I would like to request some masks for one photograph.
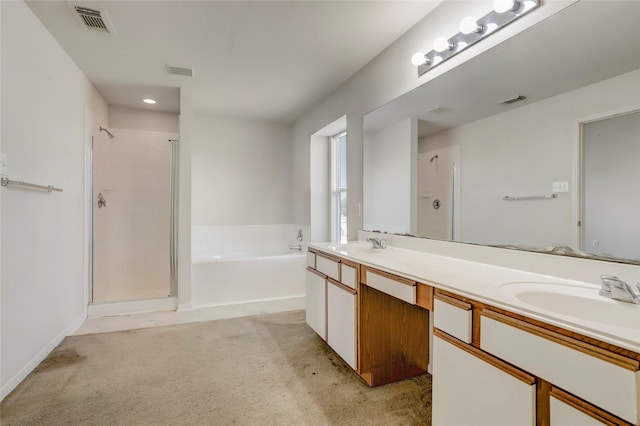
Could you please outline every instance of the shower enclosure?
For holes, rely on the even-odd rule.
[[[94,138],[92,155],[93,159],[93,269],[91,303],[97,304],[126,301],[164,298],[176,295],[175,274],[175,216],[177,168],[177,134],[171,133],[121,129],[102,129]]]

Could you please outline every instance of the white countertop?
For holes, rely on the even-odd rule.
[[[308,244],[310,248],[347,259],[445,290],[519,314],[595,338],[640,353],[640,305],[616,301],[598,295],[599,286],[589,283],[571,280],[509,268],[395,247],[383,249],[372,249],[370,243],[355,242],[347,244],[317,243]]]

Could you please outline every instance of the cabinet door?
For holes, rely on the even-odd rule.
[[[326,331],[326,278],[317,272],[307,269],[306,274],[306,322],[322,339],[326,340],[327,336]]]
[[[436,335],[433,340],[433,384],[432,401],[434,426],[466,425],[483,426],[494,426],[535,425],[535,385],[527,383],[502,370]]]
[[[356,349],[357,345],[356,336],[357,321],[356,312],[356,297],[355,293],[328,280],[327,289],[327,342],[342,359],[355,370],[357,367],[357,362]]]

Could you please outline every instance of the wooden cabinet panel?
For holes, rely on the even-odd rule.
[[[418,306],[409,304],[389,295],[367,286],[360,286],[359,294],[360,300],[360,328],[359,333],[360,353],[359,368],[361,376],[370,386],[377,386],[426,373],[429,359],[429,311]]]
[[[307,269],[306,274],[306,322],[322,339],[326,340],[327,336],[326,331],[326,278],[313,270]]]
[[[444,339],[436,334],[433,341],[433,384],[432,403],[433,411],[432,424],[438,426],[459,425],[492,426],[534,425],[536,420],[535,394],[537,390],[531,380],[522,380],[510,373],[503,370]]]
[[[598,348],[591,348],[593,354],[589,354],[589,348],[584,344],[555,336],[552,332],[488,311],[481,315],[481,349],[486,351],[572,393],[577,396],[634,424],[640,421],[638,414],[640,375],[631,360],[625,368],[625,361],[613,353],[611,360],[605,360],[605,354],[593,355],[598,353]]]
[[[327,284],[327,342],[332,349],[353,369],[357,369],[357,361],[356,352],[357,348],[356,331],[357,327],[356,306],[357,301],[355,291],[350,291],[336,284],[329,280]]]

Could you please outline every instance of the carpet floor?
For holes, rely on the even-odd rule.
[[[343,425],[429,425],[431,421],[431,380],[429,375],[371,389],[306,325],[303,310],[275,314],[109,333],[67,337],[0,405],[0,421],[2,425]]]

